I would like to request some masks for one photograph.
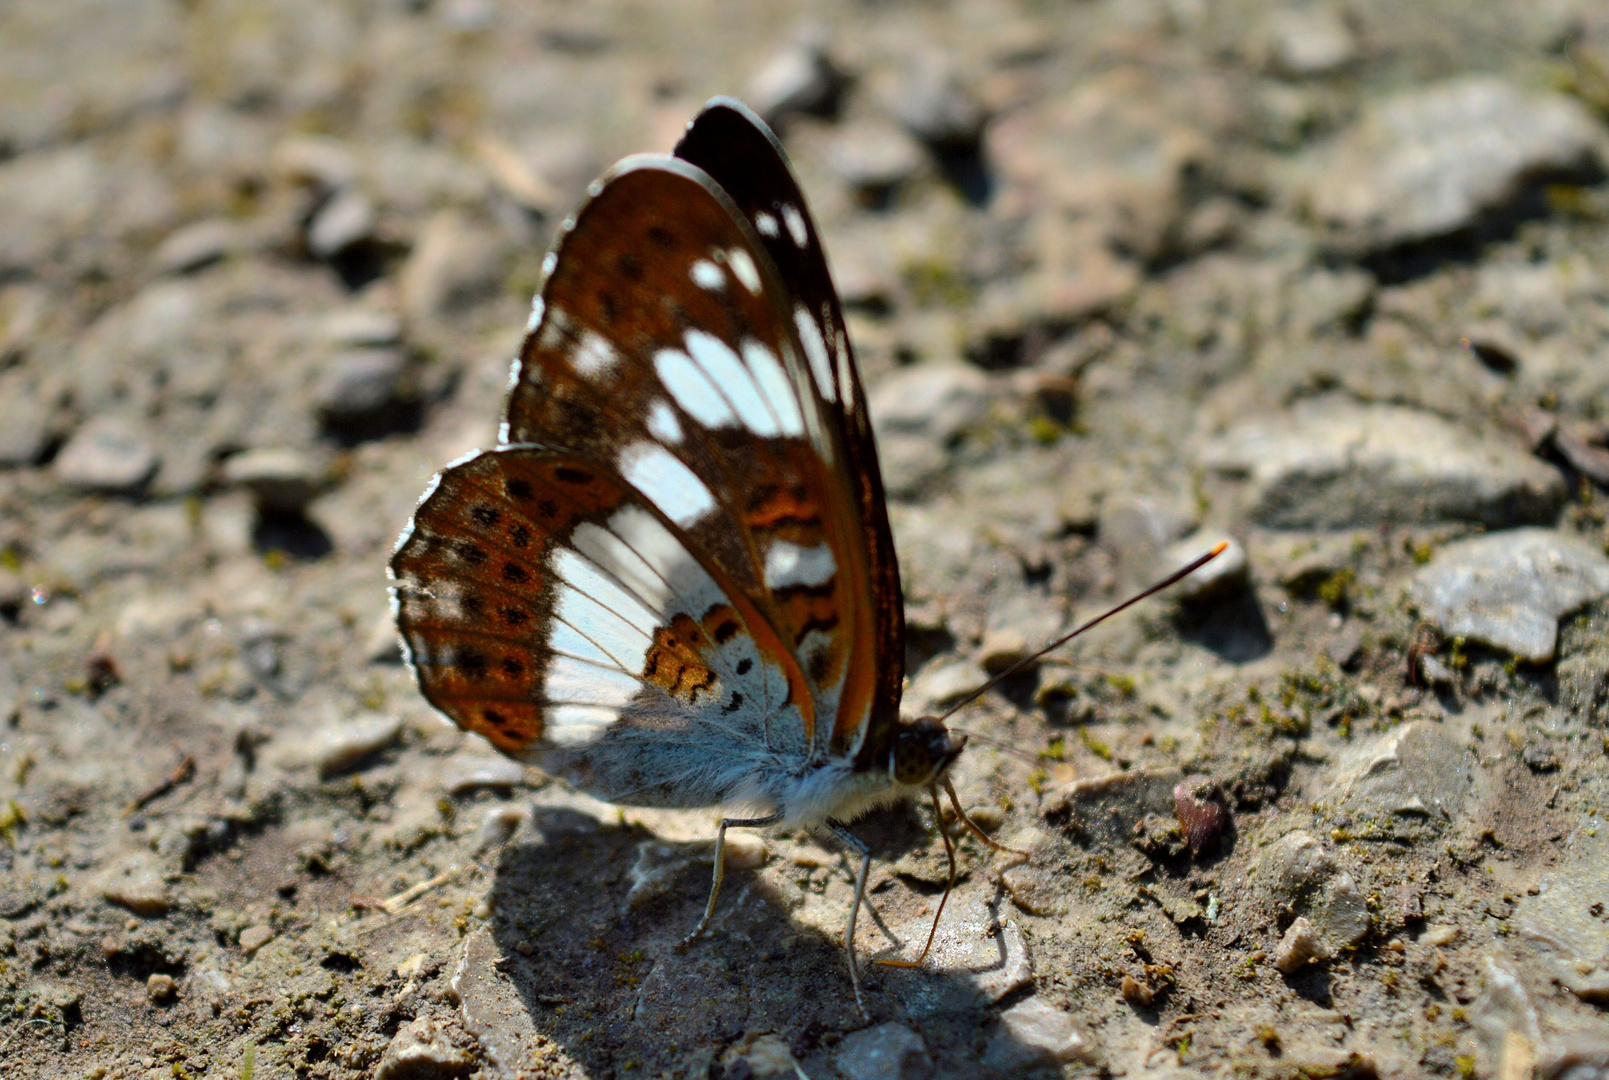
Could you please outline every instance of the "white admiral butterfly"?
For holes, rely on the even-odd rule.
[[[927,792],[936,814],[941,786],[964,824],[997,848],[963,813],[945,773],[968,741],[935,718],[900,718],[905,638],[900,580],[865,398],[818,236],[776,136],[741,102],[715,98],[688,127],[673,156],[630,156],[594,184],[544,264],[545,280],[511,376],[498,447],[454,462],[429,485],[390,562],[397,627],[424,696],[462,728],[608,802],[649,807],[745,807],[753,816],[721,821],[709,905],[689,941],[708,925],[721,886],[725,829],[735,825],[826,829],[861,856],[844,939],[857,1006],[865,1013],[853,944],[871,853],[843,824],[873,806]]]

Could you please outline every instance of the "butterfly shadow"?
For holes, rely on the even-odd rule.
[[[703,938],[677,947],[704,911],[712,866],[709,842],[673,843],[626,819],[611,824],[572,809],[542,807],[495,858],[489,925],[468,937],[452,984],[464,1017],[494,1065],[511,1077],[560,1052],[589,1076],[674,1074],[698,1077],[745,1076],[744,1046],[763,1032],[784,1044],[809,1077],[832,1076],[842,1038],[868,1026],[855,1007],[840,940],[852,870],[849,856],[823,866],[775,853],[764,871],[729,868],[715,917]],[[996,885],[980,903],[977,887],[950,897],[933,958],[920,969],[900,970],[876,966],[874,957],[917,954],[938,898],[896,885],[889,864],[931,839],[913,809],[897,808],[874,813],[853,826],[873,849],[873,886],[857,943],[871,1026],[894,1023],[919,1036],[942,1077],[1031,1076],[1037,1058],[998,1023],[986,987],[1014,960],[994,938],[1005,921]],[[980,940],[955,967],[943,962],[947,928],[951,938],[970,932]],[[988,1033],[990,1052],[984,1060],[976,1054],[980,1033]],[[888,1028],[887,1039],[909,1038]]]

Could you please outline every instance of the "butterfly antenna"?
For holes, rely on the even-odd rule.
[[[986,736],[968,729],[964,729],[951,725],[947,725],[948,730],[953,733],[966,736],[970,740],[989,746],[1001,752],[1018,758],[1032,765],[1038,765],[1042,762],[1038,755],[1001,740]]]
[[[1222,553],[1228,546],[1227,540],[1219,543],[1211,550],[1172,574],[1096,617],[1091,619],[1027,657],[1015,663],[960,700],[937,718],[941,723],[1002,682],[1033,664],[1052,651],[1104,621],[1146,598],[1171,586],[1191,574]]]

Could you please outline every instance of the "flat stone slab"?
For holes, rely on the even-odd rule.
[[[1565,484],[1557,471],[1505,442],[1478,438],[1432,414],[1399,406],[1364,405],[1328,398],[1302,402],[1279,419],[1250,421],[1209,442],[1203,449],[1203,463],[1220,474],[1250,481],[1248,515],[1254,524],[1278,529],[1327,529],[1372,528],[1384,522],[1402,525],[1464,520],[1498,527],[1549,521],[1567,496]]]
[[[1609,595],[1609,558],[1584,542],[1545,529],[1520,529],[1482,536],[1446,546],[1416,575],[1410,589],[1416,605],[1443,633],[1486,644],[1532,662],[1546,662],[1555,656],[1559,618],[1587,603]]]
[[[1561,94],[1531,94],[1497,78],[1473,76],[1413,90],[1378,103],[1332,146],[1318,152],[1307,200],[1314,216],[1332,230],[1336,240],[1351,248],[1374,251],[1435,239],[1479,227],[1483,217],[1506,210],[1534,180],[1589,168],[1602,133],[1583,105]]]

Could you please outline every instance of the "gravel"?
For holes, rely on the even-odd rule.
[[[1603,920],[1609,647],[1603,353],[1609,278],[1601,5],[1328,3],[842,6],[809,23],[705,1],[627,19],[603,7],[487,3],[118,6],[63,0],[0,14],[0,964],[1,1054],[16,1075],[422,1077],[1166,1075],[1587,1076],[1609,1069]],[[1097,627],[949,718],[973,737],[951,774],[962,804],[1014,857],[952,827],[958,869],[932,951],[912,970],[872,962],[921,952],[951,870],[925,804],[878,809],[850,825],[875,853],[856,942],[871,1021],[853,1007],[840,944],[859,862],[829,837],[732,830],[724,890],[706,935],[678,948],[705,909],[719,811],[607,807],[445,725],[421,700],[388,626],[383,563],[419,494],[441,465],[494,439],[501,396],[549,242],[590,181],[622,153],[669,148],[701,99],[757,81],[749,102],[778,118],[844,295],[878,434],[906,595],[908,712],[935,711],[1219,538],[1234,544],[1208,572]]]

